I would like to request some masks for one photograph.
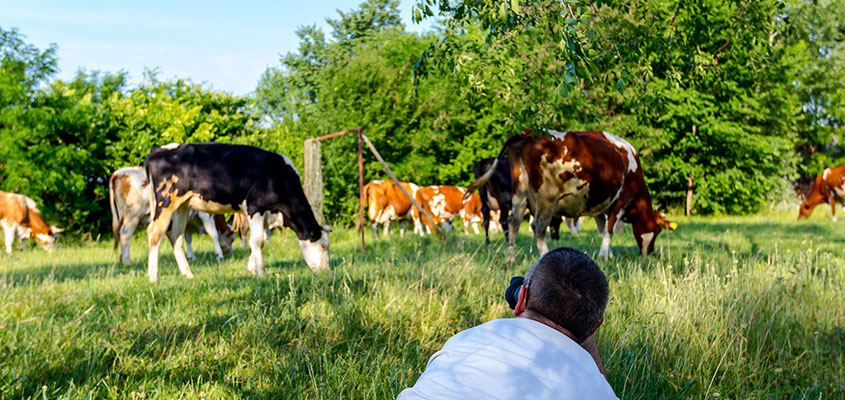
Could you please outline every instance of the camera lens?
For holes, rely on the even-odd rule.
[[[509,285],[505,292],[505,298],[508,304],[511,309],[515,309],[516,305],[518,301],[519,295],[520,290],[524,281],[524,278],[520,276],[516,276],[511,278]]]

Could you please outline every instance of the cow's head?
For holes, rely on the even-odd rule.
[[[801,204],[799,208],[799,213],[797,218],[799,221],[807,219],[810,217],[815,207],[823,203],[827,203],[827,198],[817,192],[814,191],[809,194]]]
[[[679,224],[666,220],[664,214],[654,211],[652,211],[652,218],[641,218],[632,224],[634,235],[643,256],[653,253],[656,239],[660,232],[664,229],[675,230]]]
[[[63,232],[63,229],[54,226],[50,226],[46,233],[41,233],[32,235],[31,231],[28,232],[28,236],[33,236],[43,249],[47,251],[53,251],[57,242],[59,233]]]
[[[308,266],[315,272],[329,271],[329,259],[328,255],[329,245],[329,237],[330,227],[322,225],[319,239],[315,241],[305,240],[299,240],[301,250],[304,258]]]
[[[829,198],[822,188],[824,184],[824,174],[820,174],[816,179],[811,189],[806,194],[799,208],[799,213],[797,218],[799,221],[804,220],[810,217],[815,207],[821,204],[829,202]]]

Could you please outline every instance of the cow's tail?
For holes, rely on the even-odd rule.
[[[120,242],[119,232],[122,221],[122,215],[119,215],[119,208],[116,203],[117,200],[115,194],[115,186],[116,175],[112,174],[109,180],[109,203],[112,216],[112,229],[114,240],[113,250],[117,249]]]
[[[512,144],[524,138],[524,135],[511,135],[505,142],[490,168],[480,177],[467,187],[462,200],[464,204],[477,189],[489,181],[494,174],[499,161]]]

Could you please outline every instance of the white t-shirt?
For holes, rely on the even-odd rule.
[[[407,388],[400,393],[398,400],[433,399],[508,399],[618,399],[588,352],[570,338],[551,327],[537,321],[525,318],[509,318],[493,320],[459,333],[448,340],[440,351],[436,353],[429,359],[426,369],[412,388]]]

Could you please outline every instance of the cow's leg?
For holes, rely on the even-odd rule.
[[[490,245],[489,234],[489,230],[491,217],[490,212],[490,208],[483,201],[482,206],[482,226],[484,230],[485,234],[485,244],[489,246]]]
[[[373,238],[375,238],[377,235],[377,230],[378,224],[377,222],[373,222],[371,225],[371,229]]]
[[[538,211],[532,223],[535,241],[536,241],[540,256],[548,252],[548,246],[545,238],[549,224],[552,218],[551,216]]]
[[[572,218],[564,217],[564,220],[566,224],[570,231],[571,235],[576,237],[579,236],[579,229],[576,225],[576,221],[579,221],[580,217]]]
[[[558,216],[555,216],[551,218],[549,225],[549,229],[550,235],[552,240],[559,240],[560,238],[559,234],[560,228],[562,221],[562,217]]]
[[[602,238],[601,247],[599,253],[599,258],[604,259],[608,259],[613,257],[612,251],[610,247],[610,240],[612,233],[610,228],[608,225],[608,218],[605,214],[601,214],[594,217],[597,225],[597,228]]]
[[[172,214],[170,230],[168,232],[168,237],[172,244],[174,257],[181,274],[190,279],[194,277],[190,269],[186,255],[182,245],[185,238],[185,230],[187,223],[188,215],[190,208],[184,205]]]
[[[383,234],[385,237],[389,236],[389,230],[391,222],[392,221],[388,220],[384,222]]]
[[[170,209],[163,209],[157,219],[154,214],[147,229],[149,247],[148,260],[148,277],[151,282],[157,282],[159,269],[159,248],[164,235],[167,234],[171,221],[173,213]]]
[[[400,238],[404,238],[404,233],[405,229],[406,229],[404,220],[400,222],[399,221]]]
[[[193,250],[192,245],[192,235],[191,233],[186,231],[184,234],[184,238],[186,250],[186,256],[188,260],[196,260],[196,257]]]
[[[248,272],[262,278],[265,274],[262,251],[262,249],[266,238],[264,230],[265,218],[264,213],[256,213],[249,217],[250,234],[249,235],[250,255],[248,263]]]
[[[17,232],[17,224],[11,224],[6,222],[6,220],[2,220],[4,221],[0,221],[0,226],[1,224],[4,230],[5,249],[7,253],[11,254],[14,240],[15,240],[15,236]],[[23,240],[20,241],[23,243]]]
[[[836,213],[835,211],[836,209],[835,204],[836,206],[835,197],[831,196],[829,197],[829,201],[832,211],[832,219],[834,222],[837,221]]]
[[[224,257],[222,248],[220,244],[220,237],[218,233],[217,229],[212,216],[203,212],[198,212],[197,215],[200,219],[205,230],[211,238],[214,248],[214,250],[218,260],[223,259]]]
[[[479,226],[477,221],[475,221],[471,223],[473,230],[476,235],[480,234]]]
[[[526,194],[519,191],[513,194],[512,201],[512,206],[507,225],[508,225],[506,233],[508,245],[506,257],[507,262],[515,262],[514,250],[515,242],[527,204],[527,198]],[[502,214],[506,214],[503,209]]]
[[[124,218],[123,222],[119,229],[119,238],[121,246],[121,251],[120,258],[122,264],[127,265],[131,264],[130,251],[132,237],[137,229],[139,222],[139,218]]]

